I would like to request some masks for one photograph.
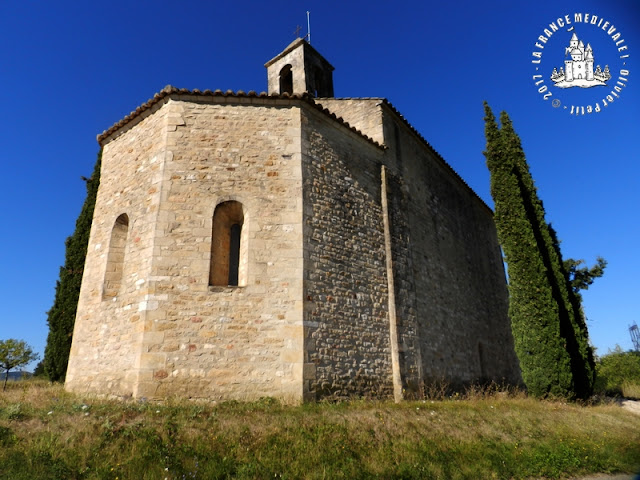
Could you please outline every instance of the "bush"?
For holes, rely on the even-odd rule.
[[[603,393],[611,395],[636,396],[640,389],[640,352],[634,351],[630,351],[624,352],[618,345],[614,350],[599,358],[597,362],[597,374],[596,389],[599,393]]]

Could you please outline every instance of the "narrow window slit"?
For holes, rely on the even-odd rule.
[[[211,251],[209,281],[209,286],[244,286],[246,282],[246,239],[243,234],[243,228],[245,219],[243,205],[236,201],[226,201],[217,205],[214,211],[212,226]]]
[[[241,226],[238,224],[233,224],[230,229],[229,277],[227,285],[234,286],[238,286],[240,252],[240,248]]]

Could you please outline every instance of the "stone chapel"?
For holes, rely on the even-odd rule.
[[[97,137],[103,149],[102,168],[65,385],[71,391],[150,399],[173,396],[218,400],[275,397],[289,403],[356,396],[401,399],[418,395],[425,384],[444,379],[455,385],[488,380],[520,383],[520,372],[510,328],[505,273],[491,210],[385,98],[334,98],[332,66],[306,41],[299,38],[266,64],[269,93],[188,90],[168,87]]]

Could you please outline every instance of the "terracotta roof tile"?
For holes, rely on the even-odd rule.
[[[235,92],[231,90],[223,91],[218,89],[213,91],[209,89],[202,91],[198,89],[189,90],[168,85],[146,102],[138,107],[128,115],[97,136],[97,141],[101,145],[112,135],[148,110],[172,95],[184,95],[196,97],[229,97],[241,99],[246,98],[257,98],[269,100],[279,100],[302,101],[336,121],[379,148],[386,149],[387,147],[374,140],[332,112],[315,101],[313,97],[307,93],[299,94],[269,94],[265,92],[256,93],[253,89],[247,93],[241,90]],[[405,124],[409,129],[440,161],[458,180],[470,190],[473,195],[477,198],[492,212],[490,208],[466,182],[410,123],[396,108],[393,104],[385,98],[379,97],[349,97],[347,98],[335,98],[339,100],[346,100],[353,99],[362,100],[371,99],[379,100]]]
[[[416,128],[412,126],[408,120],[397,110],[395,106],[386,99],[382,99],[383,104],[387,106],[412,132],[428,149],[434,153],[444,166],[448,170],[487,208],[493,216],[493,211],[477,193],[467,183],[440,154],[420,133]]]
[[[374,145],[380,148],[387,148],[382,145],[334,114],[329,110],[316,103],[313,97],[307,93],[299,94],[269,94],[265,92],[257,93],[252,90],[247,93],[241,90],[235,92],[231,90],[224,92],[218,89],[214,91],[208,89],[203,91],[197,89],[191,90],[185,89],[181,89],[168,85],[152,97],[118,122],[97,136],[97,140],[102,146],[109,137],[134,120],[146,111],[173,95],[185,95],[195,97],[230,97],[239,99],[248,98],[257,98],[269,100],[280,100],[301,101],[307,104],[340,123],[355,133]]]

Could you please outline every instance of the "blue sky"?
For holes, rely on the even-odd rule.
[[[486,99],[497,114],[506,109],[519,133],[546,211],[561,239],[564,257],[583,258],[591,265],[599,254],[609,262],[605,275],[583,294],[592,342],[601,354],[618,344],[631,349],[628,325],[639,320],[638,293],[640,214],[640,85],[636,80],[640,72],[640,1],[629,1],[444,2],[404,1],[291,1],[257,2],[116,0],[105,2],[0,1],[0,201],[3,213],[0,240],[4,273],[0,278],[0,339],[21,338],[42,354],[47,336],[46,311],[51,307],[59,268],[64,262],[64,239],[71,234],[86,193],[81,176],[90,176],[98,149],[95,137],[169,84],[187,89],[266,90],[266,71],[263,65],[293,40],[297,24],[306,32],[306,10],[311,12],[311,42],[334,66],[335,94],[339,97],[387,97],[485,201],[492,206],[483,150],[485,146],[482,103]],[[593,105],[612,90],[606,87],[560,90],[549,79],[553,66],[562,66],[569,38],[568,25],[551,36],[542,51],[534,44],[552,21],[576,13],[590,13],[615,25],[628,49],[619,53],[610,34],[589,24],[574,24],[578,36],[593,45],[596,64],[611,64],[614,84],[620,68],[629,70],[628,81],[613,103],[590,115],[570,116],[564,105]],[[544,52],[536,73],[531,52]],[[546,101],[538,90],[544,84],[553,95]],[[533,74],[543,73],[544,83],[536,86]],[[554,108],[550,101],[560,99],[561,107]]]

